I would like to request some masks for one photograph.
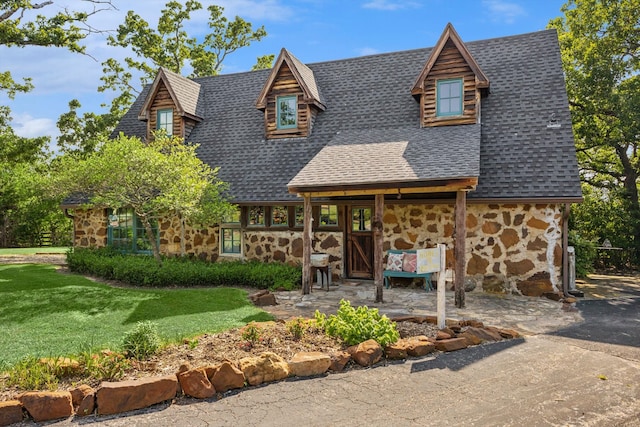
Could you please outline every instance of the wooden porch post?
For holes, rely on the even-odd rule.
[[[455,281],[454,285],[455,293],[455,306],[461,308],[465,308],[465,295],[464,286],[466,259],[465,260],[466,252],[465,242],[466,240],[466,192],[460,190],[456,192],[455,221],[455,249],[454,253],[455,263]]]
[[[384,199],[384,194],[376,194],[375,199],[373,224],[374,240],[374,282],[376,289],[375,303],[383,303],[383,221]]]
[[[303,240],[303,255],[302,278],[302,294],[305,295],[310,293],[311,289],[311,264],[312,242],[313,231],[312,226],[312,209],[310,196],[305,194],[304,198]]]
[[[570,204],[566,202],[564,209],[562,220],[563,221],[562,226],[562,282],[563,286],[562,290],[565,297],[569,296],[569,269],[568,238],[568,224],[570,213]]]

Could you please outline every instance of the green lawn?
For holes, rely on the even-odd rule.
[[[47,265],[20,264],[16,265],[0,265],[0,354],[0,372],[27,356],[46,357],[77,354],[84,350],[108,348],[118,349],[125,333],[134,327],[137,321],[149,320],[157,323],[162,338],[167,341],[176,341],[208,332],[213,333],[240,326],[252,321],[270,320],[272,316],[248,303],[245,291],[227,288],[185,289],[168,289],[156,290],[115,288],[93,282],[81,276],[57,273],[55,266]]]
[[[67,247],[32,247],[30,248],[0,248],[0,255],[30,255],[43,253],[59,253],[64,254],[71,248]]]

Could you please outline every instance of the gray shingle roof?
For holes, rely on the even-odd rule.
[[[311,136],[304,138],[264,140],[264,113],[255,108],[255,102],[271,71],[265,70],[195,79],[201,86],[200,107],[203,119],[192,131],[189,140],[200,144],[197,155],[212,166],[220,166],[219,177],[228,182],[236,203],[300,200],[287,192],[287,185],[309,161],[326,146],[365,142],[368,134],[379,142],[418,141],[421,130],[440,134],[437,140],[445,154],[449,149],[447,133],[452,136],[458,132],[473,132],[480,126],[479,182],[476,191],[469,193],[469,199],[518,198],[554,198],[575,200],[581,197],[574,143],[557,38],[555,29],[521,35],[466,43],[468,49],[491,82],[491,94],[482,101],[482,125],[447,126],[437,129],[419,129],[419,106],[410,92],[430,53],[430,48],[375,55],[306,65],[312,71],[327,108],[318,114]],[[146,97],[144,92],[121,122],[117,130],[144,137],[146,124],[135,119]],[[477,168],[477,160],[463,149],[450,154],[455,160],[444,162],[448,167],[460,166],[458,173]],[[551,113],[561,122],[561,128],[546,128]],[[415,174],[430,173],[426,156],[423,165],[416,165]],[[475,148],[474,138],[469,138],[469,153]]]
[[[406,127],[402,128],[351,130],[338,133],[289,183],[290,187],[304,187],[318,185],[350,185],[378,183],[382,180],[386,182],[412,182],[457,178],[478,177],[480,169],[480,125],[427,128]]]

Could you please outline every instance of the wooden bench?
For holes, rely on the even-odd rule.
[[[431,283],[431,277],[432,273],[422,273],[402,271],[398,271],[385,269],[383,272],[384,284],[387,289],[390,288],[390,278],[396,277],[405,278],[423,278],[425,282],[424,288],[427,291],[435,290],[434,289]],[[387,250],[387,260],[389,254],[399,254],[416,253],[416,250]]]

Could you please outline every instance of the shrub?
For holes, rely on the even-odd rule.
[[[255,344],[259,342],[261,338],[262,330],[260,327],[253,322],[251,322],[244,327],[241,332],[241,336],[243,340],[247,341],[252,344]]]
[[[301,317],[297,317],[287,322],[286,323],[287,330],[293,335],[294,339],[299,340],[301,339],[309,328],[309,321]]]
[[[349,301],[343,299],[340,302],[340,307],[335,315],[330,315],[327,319],[326,315],[316,310],[315,315],[315,319],[318,327],[324,330],[327,335],[341,338],[348,345],[355,345],[370,339],[374,339],[383,347],[396,342],[399,338],[399,332],[397,331],[395,323],[390,321],[385,315],[380,315],[377,309],[370,309],[366,306],[352,307]]]
[[[291,290],[301,287],[301,268],[280,263],[244,262],[240,261],[212,263],[188,258],[164,258],[161,266],[150,256],[123,254],[109,248],[100,249],[77,249],[67,254],[67,263],[70,270],[77,273],[94,275],[109,280],[117,280],[135,286],[163,287],[228,286],[236,286],[276,290],[276,289]]]
[[[24,359],[14,366],[9,372],[6,384],[10,386],[16,386],[22,389],[29,390],[53,390],[57,389],[60,379],[63,375],[64,371],[60,365],[56,363],[56,359],[51,359],[51,363],[42,363],[37,357],[29,357]]]
[[[156,324],[149,321],[142,322],[138,322],[134,328],[125,335],[123,342],[123,350],[128,357],[140,360],[146,359],[153,355],[159,350],[161,343]]]
[[[596,243],[583,237],[577,231],[569,231],[569,244],[575,248],[575,267],[576,277],[585,277],[590,273],[594,271],[594,262],[597,256]]]
[[[81,353],[80,358],[81,362],[84,366],[86,375],[92,378],[102,381],[109,381],[122,379],[127,370],[131,367],[130,361],[121,353],[105,350],[98,353],[85,352]]]

